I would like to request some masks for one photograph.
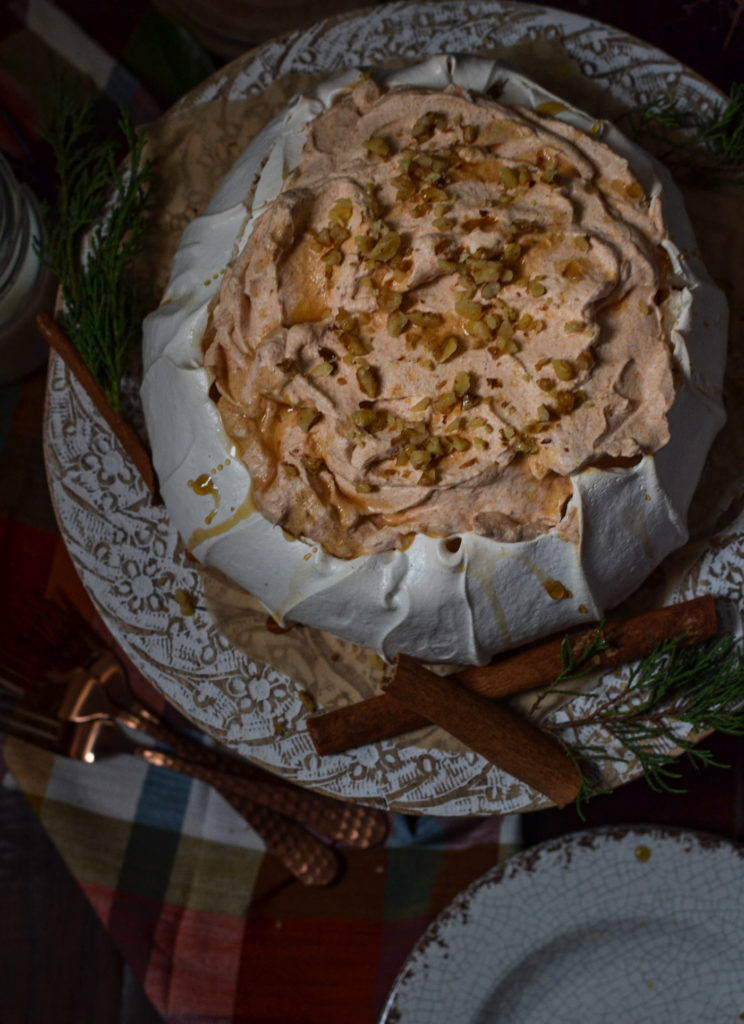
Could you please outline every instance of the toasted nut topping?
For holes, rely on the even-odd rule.
[[[371,351],[371,343],[368,339],[345,332],[340,336],[340,340],[351,356],[361,356],[365,355]]]
[[[328,215],[330,223],[345,223],[349,221],[351,217],[353,209],[352,200],[345,197],[339,199],[331,208]]]
[[[299,428],[305,432],[309,431],[313,425],[317,422],[321,415],[320,411],[316,408],[311,406],[304,406],[299,408],[297,415],[297,424]]]
[[[375,245],[375,241],[368,235],[358,235],[354,237],[354,242],[356,246],[363,254],[368,255]]]
[[[457,314],[469,320],[479,320],[483,315],[483,309],[480,303],[476,302],[462,294],[456,294],[454,307]]]
[[[457,394],[452,390],[445,393],[435,399],[432,404],[433,409],[438,412],[446,412],[457,404]]]
[[[500,165],[498,169],[498,175],[504,185],[508,189],[515,188],[519,182],[518,176],[513,169],[505,165]]]
[[[521,350],[520,344],[513,338],[509,338],[500,335],[496,337],[495,347],[500,354],[515,354]]]
[[[364,494],[373,492],[373,487],[368,483],[362,482],[356,485],[356,492]]]
[[[356,374],[359,385],[362,391],[371,398],[376,398],[379,394],[380,387],[378,379],[373,369],[367,363],[363,363],[357,367]]]
[[[485,283],[481,291],[481,294],[484,299],[490,299],[496,297],[501,290],[501,284],[497,281]]]
[[[564,331],[567,333],[577,333],[585,329],[586,324],[582,321],[567,321],[564,325]]]
[[[415,468],[420,469],[429,465],[432,460],[432,455],[428,451],[421,449],[413,448],[409,454],[409,463]]]
[[[574,366],[569,360],[561,359],[553,359],[552,362],[554,371],[558,379],[565,381],[573,379],[576,375],[576,371]]]
[[[575,360],[577,368],[580,370],[588,370],[594,363],[594,355],[591,349],[587,348],[580,353]]]
[[[400,308],[402,300],[402,293],[391,289],[385,289],[381,291],[379,299],[379,308],[384,312],[392,312]]]
[[[418,485],[427,486],[431,486],[437,482],[438,475],[435,467],[428,467],[421,475],[418,481]]]
[[[460,265],[453,261],[445,259],[440,259],[437,264],[438,268],[445,273],[453,273],[460,270]]]
[[[488,326],[484,320],[469,320],[464,325],[466,333],[480,341],[485,341],[489,340],[491,333]]]
[[[522,256],[522,246],[518,243],[507,243],[504,247],[503,257],[506,262],[513,263],[517,261]]]
[[[642,315],[646,316],[651,313],[651,306],[640,299],[638,303],[638,308]]]
[[[389,316],[387,322],[387,327],[388,331],[392,337],[399,337],[405,330],[409,324],[409,320],[405,313],[399,310],[394,310]]]
[[[447,192],[431,183],[424,186],[421,190],[421,196],[426,200],[433,203],[439,201],[444,201],[448,199],[448,195]]]
[[[321,256],[322,261],[329,267],[340,265],[343,261],[343,254],[340,250],[333,248]]]
[[[522,437],[517,442],[515,446],[517,451],[526,454],[535,454],[538,450],[538,444],[535,438],[529,437]]]
[[[541,297],[546,293],[547,289],[540,281],[533,279],[528,283],[528,292],[533,297]]]
[[[589,250],[590,246],[589,240],[586,236],[580,235],[574,237],[573,244],[580,250],[585,252]]]
[[[469,391],[471,387],[471,377],[469,373],[464,371],[456,373],[454,384],[454,390],[458,397],[461,397]]]
[[[500,261],[476,260],[470,260],[468,263],[468,268],[473,279],[477,284],[484,284],[498,281],[503,271],[503,263]]]
[[[401,244],[401,239],[399,234],[389,229],[380,239],[369,253],[369,257],[374,260],[379,260],[383,262],[389,262],[399,251]]]
[[[569,391],[563,391],[559,392],[554,392],[553,396],[557,411],[561,414],[566,414],[571,412],[576,405],[575,395]]]
[[[370,408],[363,406],[353,412],[351,416],[353,423],[360,428],[367,429],[374,425],[377,420],[377,415],[376,411]]]
[[[329,361],[325,361],[316,365],[311,369],[310,374],[315,377],[327,377],[332,375],[336,370],[336,363]]]
[[[384,158],[390,157],[391,147],[387,140],[378,136],[374,136],[363,142],[363,147],[369,152]]]
[[[330,230],[331,239],[335,245],[340,245],[350,237],[350,231],[338,222],[331,225]]]
[[[426,328],[439,326],[443,321],[443,317],[439,314],[431,311],[411,310],[407,314],[412,323],[417,326]]]
[[[584,279],[584,274],[580,266],[577,262],[572,260],[565,265],[562,272],[562,276],[571,281],[576,282]]]
[[[442,128],[446,126],[446,116],[440,112],[428,112],[419,117],[413,126],[412,131],[413,137],[419,140],[429,137],[433,134],[436,128]]]
[[[452,335],[446,338],[437,356],[439,362],[441,363],[445,362],[454,356],[458,352],[460,345],[460,339]]]

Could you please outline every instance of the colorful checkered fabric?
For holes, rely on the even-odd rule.
[[[168,1024],[217,1024],[239,1022],[373,1022],[401,965],[430,920],[467,884],[519,847],[519,819],[446,819],[392,815],[386,845],[374,851],[340,848],[345,868],[337,884],[320,890],[304,887],[270,854],[247,823],[208,785],[123,755],[89,765],[56,756],[7,737],[2,750],[4,785],[20,789],[156,1009]],[[17,603],[32,594],[66,594],[105,637],[110,639],[86,595],[57,532],[46,491],[41,450],[41,430],[45,375],[43,370],[21,383],[0,387],[0,472],[7,483],[1,498],[2,593]],[[187,726],[130,663],[130,675],[138,695],[181,727]]]

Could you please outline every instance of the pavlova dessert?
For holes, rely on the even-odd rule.
[[[297,99],[247,147],[206,210],[185,232],[161,306],[145,322],[144,410],[161,492],[174,523],[197,560],[221,570],[256,596],[279,621],[309,624],[393,658],[399,652],[430,662],[481,664],[502,649],[601,615],[636,589],[661,559],[687,539],[686,513],[710,445],[723,420],[720,392],[725,358],[725,302],[702,267],[679,193],[664,170],[611,126],[573,109],[518,73],[485,58],[440,57],[402,71],[349,72]]]

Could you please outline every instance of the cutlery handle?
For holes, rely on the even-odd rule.
[[[382,811],[359,806],[298,788],[257,781],[246,780],[241,788],[246,797],[255,802],[271,808],[301,823],[328,838],[342,841],[360,848],[367,848],[381,843],[387,834],[388,826],[387,815]]]
[[[248,797],[255,802],[275,810],[304,824],[330,839],[341,841],[360,848],[368,848],[382,843],[388,833],[388,817],[384,811],[345,801],[306,790],[276,778],[248,763],[206,747],[196,740],[178,733],[149,715],[139,716],[128,714],[117,717],[120,723],[139,730],[170,747],[178,757],[211,772],[219,773],[212,783],[226,796],[231,791]]]
[[[278,857],[281,861],[302,884],[314,886],[324,886],[333,882],[339,871],[340,863],[334,850],[327,846],[298,823],[273,808],[264,805],[233,789],[223,790],[220,784],[221,778],[220,773],[158,750],[140,746],[133,750],[134,754],[150,764],[170,769],[211,784],[255,830],[263,840],[268,850]]]
[[[279,857],[300,882],[309,886],[328,886],[337,878],[340,868],[338,854],[295,821],[233,792],[221,794],[252,826],[261,837],[270,851]]]

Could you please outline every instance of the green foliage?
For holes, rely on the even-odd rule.
[[[726,183],[744,187],[744,82],[733,84],[728,102],[719,106],[710,121],[691,113],[662,98],[658,98],[644,105],[625,112],[619,120],[624,128],[655,152],[677,176],[713,185]]]
[[[740,644],[732,634],[726,634],[704,643],[685,647],[680,637],[666,642],[632,668],[626,686],[620,694],[609,697],[600,692],[580,695],[594,705],[583,717],[572,719],[571,728],[576,732],[588,726],[600,727],[608,736],[608,745],[587,745],[578,740],[566,743],[568,751],[582,772],[582,788],[577,802],[580,810],[587,799],[607,791],[597,783],[597,764],[609,760],[624,762],[637,760],[649,785],[657,792],[680,793],[677,755],[681,750],[698,767],[717,764],[709,750],[698,748],[689,735],[716,730],[728,735],[744,735],[744,653]],[[549,691],[579,697],[579,692],[559,688],[558,682],[575,677],[571,664],[564,661],[564,670]],[[619,754],[610,753],[610,740],[624,752]]]
[[[151,163],[143,159],[144,141],[124,114],[118,127],[129,150],[129,160],[121,165],[117,161],[118,139],[101,138],[96,127],[94,99],[84,100],[68,81],[60,81],[54,92],[55,98],[44,132],[54,152],[58,177],[57,210],[45,207],[46,242],[42,256],[62,287],[63,310],[59,318],[61,325],[83,358],[115,410],[121,409],[121,379],[138,340],[146,301],[131,277],[131,265],[142,249],[154,195],[154,175]]]

